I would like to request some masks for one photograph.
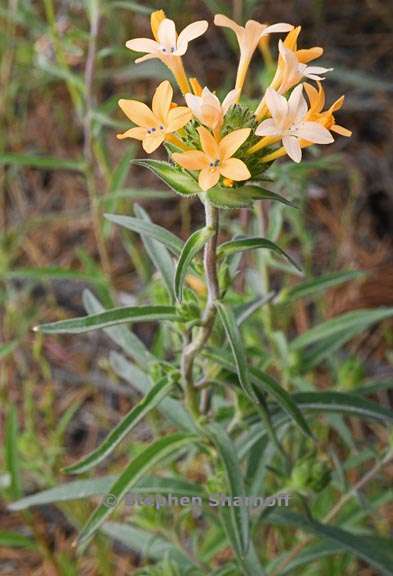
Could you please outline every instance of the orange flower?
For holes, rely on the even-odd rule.
[[[127,100],[123,99],[119,100],[119,105],[128,118],[137,125],[136,127],[129,129],[125,133],[116,135],[119,139],[130,138],[134,138],[142,141],[142,146],[147,153],[150,153],[157,149],[170,135],[183,127],[192,117],[191,111],[186,107],[177,106],[171,108],[173,93],[173,89],[168,81],[163,81],[155,91],[152,102],[152,109],[143,103],[135,100]]]
[[[247,139],[251,131],[249,128],[236,130],[226,136],[218,142],[209,131],[204,126],[198,128],[202,150],[194,150],[181,153],[174,153],[172,156],[173,160],[186,169],[200,171],[198,182],[202,190],[206,191],[214,186],[218,183],[220,176],[236,181],[241,181],[249,179],[251,175],[245,163],[239,159],[232,157],[238,149]]]
[[[310,104],[310,108],[307,116],[307,120],[316,121],[320,123],[331,131],[332,131],[346,137],[351,137],[352,132],[344,127],[336,124],[333,113],[341,109],[344,103],[345,96],[342,96],[335,101],[328,110],[322,111],[325,104],[325,96],[323,88],[320,82],[317,82],[318,90],[310,84],[306,83],[304,85]]]

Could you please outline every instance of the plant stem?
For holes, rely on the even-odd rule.
[[[210,336],[212,331],[216,315],[215,301],[219,298],[219,288],[217,272],[217,254],[216,254],[219,225],[219,214],[217,209],[206,200],[205,203],[205,215],[206,227],[212,230],[213,234],[205,246],[204,255],[204,266],[207,289],[207,301],[202,318],[202,324],[195,338],[193,339],[184,347],[181,360],[181,371],[186,397],[186,405],[195,417],[199,417],[199,409],[197,391],[194,385],[193,376],[193,369],[194,361],[199,351],[203,348]]]

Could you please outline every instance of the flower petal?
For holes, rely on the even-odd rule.
[[[192,116],[192,112],[188,108],[184,106],[180,106],[171,109],[168,114],[167,121],[166,131],[169,133],[174,132],[180,129],[191,120]]]
[[[120,139],[130,138],[134,138],[138,140],[142,140],[146,137],[147,133],[147,129],[142,127],[134,127],[121,134],[117,134],[117,138]]]
[[[206,191],[216,185],[219,179],[220,175],[220,171],[218,168],[214,169],[209,168],[205,168],[200,171],[198,182],[202,190]]]
[[[278,128],[273,118],[270,118],[265,120],[260,123],[255,131],[255,134],[259,136],[276,136],[280,135],[281,131]]]
[[[201,126],[197,130],[199,134],[202,148],[206,155],[213,160],[220,159],[219,152],[219,147],[217,142],[210,132],[206,128]]]
[[[219,143],[219,151],[221,160],[225,160],[233,156],[233,155],[247,139],[251,131],[251,128],[242,128],[244,129],[239,129],[232,132],[223,138]]]
[[[131,50],[138,52],[142,52],[151,53],[151,54],[160,50],[160,46],[159,43],[151,39],[145,38],[135,38],[137,39],[132,39],[126,42],[126,47]]]
[[[164,140],[164,135],[161,133],[157,133],[159,134],[149,135],[143,139],[142,144],[143,148],[147,153],[151,153],[157,149],[162,143]]]
[[[230,158],[223,161],[220,167],[220,171],[223,176],[232,180],[237,181],[242,181],[251,178],[251,175],[245,163],[239,159],[235,158]]]
[[[266,91],[265,96],[265,102],[276,124],[280,125],[288,114],[288,104],[287,100],[283,96],[279,94],[273,89],[269,87]]]
[[[346,137],[350,137],[352,135],[352,131],[351,131],[348,129],[339,125],[338,125],[335,124],[330,127],[330,130],[335,132],[336,133]]]
[[[182,153],[172,153],[172,159],[177,163],[184,168],[188,170],[201,170],[209,166],[209,162],[205,154],[201,151],[193,150]]]
[[[157,126],[158,122],[156,117],[147,105],[141,102],[134,100],[120,99],[118,103],[120,107],[129,119],[137,125],[147,128]]]
[[[209,23],[205,20],[201,20],[190,24],[183,29],[180,33],[177,42],[177,49],[175,53],[178,55],[184,55],[188,47],[188,43],[194,39],[199,37],[206,32]]]
[[[303,85],[299,84],[292,92],[289,98],[288,103],[288,115],[292,122],[297,122],[303,119],[306,114],[308,109],[306,101],[303,95]]]
[[[176,49],[177,39],[176,29],[174,21],[167,18],[164,18],[159,25],[157,33],[158,38],[160,45],[169,49]]]
[[[161,54],[161,52],[154,52],[156,53],[148,54],[138,58],[134,61],[136,64],[153,59],[157,58],[162,59]]]
[[[262,33],[262,37],[268,35],[272,33],[280,33],[287,32],[291,31],[294,27],[292,25],[285,23],[276,23],[265,28]]]
[[[236,103],[238,99],[240,94],[240,90],[238,89],[233,89],[227,94],[222,103],[222,110],[224,115],[225,115],[231,106]]]
[[[168,114],[173,95],[173,90],[169,82],[165,80],[158,86],[154,94],[152,101],[152,110],[155,116],[158,117],[165,125],[167,118]]]
[[[297,50],[296,54],[299,61],[299,62],[307,64],[307,63],[320,57],[321,57],[324,51],[323,48],[319,47],[313,47],[313,48]]]
[[[305,121],[298,124],[297,127],[297,135],[298,137],[313,143],[320,144],[327,144],[332,143],[334,139],[329,130],[320,124],[316,122]]]
[[[291,159],[297,163],[301,161],[302,156],[302,152],[301,148],[300,143],[297,137],[288,135],[283,137],[282,141],[285,149],[288,155]]]
[[[242,37],[244,33],[244,29],[243,27],[239,25],[234,21],[222,14],[217,14],[214,18],[214,24],[217,26],[225,27],[229,28],[234,31],[237,36],[239,41],[241,36]]]

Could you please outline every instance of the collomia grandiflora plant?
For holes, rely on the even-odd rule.
[[[205,224],[185,241],[151,220],[143,209],[135,204],[135,216],[106,215],[110,221],[140,235],[147,253],[160,273],[138,297],[139,304],[105,309],[90,292],[85,295],[86,316],[39,326],[38,330],[48,334],[81,333],[102,328],[129,358],[112,352],[111,361],[114,372],[129,381],[143,396],[95,450],[65,470],[72,474],[86,473],[101,463],[122,443],[126,465],[117,475],[81,479],[13,504],[15,509],[36,503],[104,495],[80,532],[79,543],[83,549],[99,531],[141,553],[147,566],[140,573],[163,575],[256,575],[315,574],[315,562],[322,562],[318,574],[357,574],[363,561],[385,574],[392,574],[392,552],[386,538],[372,534],[365,520],[374,500],[364,508],[352,497],[392,458],[389,450],[355,486],[349,487],[337,453],[329,443],[329,425],[346,440],[340,451],[351,451],[351,435],[342,415],[367,419],[370,427],[392,422],[392,412],[361,394],[318,386],[316,368],[364,328],[393,314],[391,309],[358,310],[327,320],[295,336],[291,321],[285,321],[291,303],[357,277],[360,272],[348,271],[305,279],[280,291],[268,288],[268,264],[299,275],[297,262],[264,234],[239,235],[240,227],[233,226],[233,209],[246,208],[261,210],[261,206],[294,210],[291,200],[270,189],[275,172],[269,169],[276,160],[285,156],[300,164],[304,148],[332,143],[334,134],[350,137],[350,132],[336,123],[335,114],[343,106],[343,96],[326,108],[323,80],[329,69],[311,63],[323,53],[321,48],[298,49],[299,28],[286,23],[267,25],[251,20],[243,27],[222,15],[215,16],[214,24],[235,33],[240,52],[235,86],[222,100],[185,72],[182,58],[192,41],[205,33],[209,23],[198,20],[177,33],[174,23],[161,10],[151,15],[152,38],[136,38],[126,43],[131,50],[144,53],[136,62],[158,59],[169,68],[184,98],[180,104],[173,103],[174,89],[166,79],[153,92],[151,107],[136,100],[119,100],[120,108],[134,125],[117,138],[140,140],[148,155],[164,145],[169,161],[137,160],[183,197],[197,197],[205,209]],[[271,35],[278,38],[278,62],[269,86],[254,107],[242,102],[242,92],[256,48],[266,52]],[[242,252],[252,250],[259,266],[244,276],[245,289],[235,289]],[[126,324],[159,322],[151,350]],[[150,444],[125,438],[143,418],[149,423]],[[342,381],[359,372],[348,368],[335,371]],[[239,233],[228,238],[229,229]],[[138,495],[144,506],[134,503]],[[269,257],[258,261],[260,253]]]

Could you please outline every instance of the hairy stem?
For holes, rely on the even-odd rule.
[[[194,361],[199,351],[203,348],[210,336],[212,331],[216,315],[215,301],[219,298],[219,288],[217,272],[217,257],[216,253],[219,224],[218,210],[206,200],[205,205],[205,213],[206,227],[211,229],[214,233],[206,244],[204,252],[204,264],[205,276],[207,287],[207,303],[202,318],[202,325],[195,337],[184,347],[181,360],[181,369],[183,382],[185,389],[187,406],[191,412],[195,417],[199,417],[199,410],[197,393],[193,379],[193,369]]]

